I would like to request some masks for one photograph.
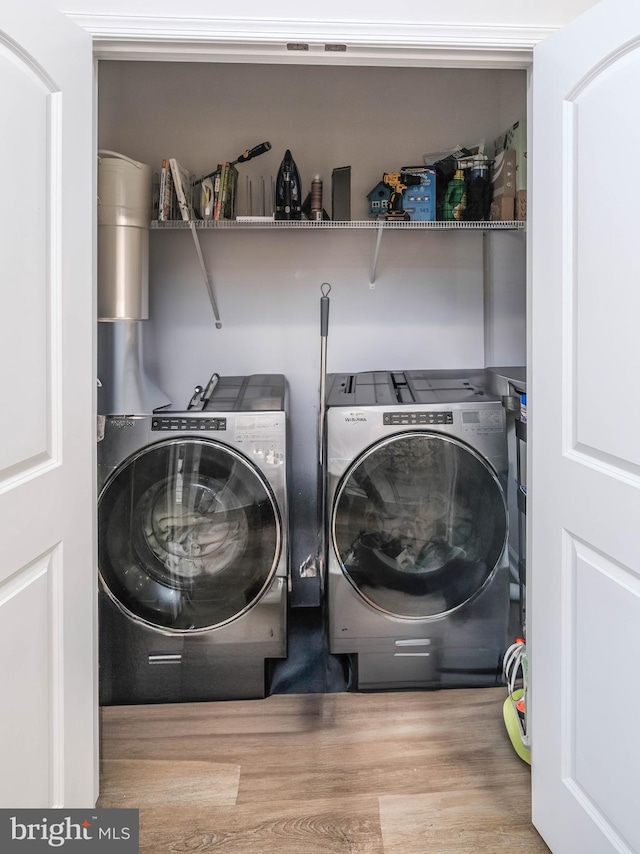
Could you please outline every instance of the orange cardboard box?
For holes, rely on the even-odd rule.
[[[515,220],[520,221],[526,221],[527,217],[527,190],[516,190],[515,207]]]
[[[515,212],[515,198],[510,196],[506,197],[502,196],[492,201],[490,212],[490,220],[495,221],[513,221]]]

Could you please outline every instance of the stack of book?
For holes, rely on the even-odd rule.
[[[238,171],[234,165],[229,162],[221,163],[212,174],[195,182],[194,187],[196,199],[200,199],[196,206],[196,215],[203,219],[224,220],[233,220],[236,216],[236,204],[238,181]]]
[[[175,158],[163,159],[160,177],[159,192],[158,219],[162,221],[181,219],[188,221],[193,218],[193,203],[192,180],[190,173]]]
[[[189,172],[175,158],[163,159],[159,185],[158,221],[205,219],[222,220],[234,220],[236,215],[236,205],[238,181],[238,169],[229,162],[219,165],[212,175],[194,180]]]

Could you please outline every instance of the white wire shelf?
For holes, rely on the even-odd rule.
[[[217,305],[213,283],[206,268],[197,232],[215,230],[366,230],[377,232],[372,265],[369,278],[371,290],[375,287],[378,259],[383,232],[399,230],[458,231],[523,231],[527,224],[522,221],[399,221],[373,220],[343,221],[278,220],[265,219],[250,221],[179,220],[161,221],[153,220],[150,227],[155,230],[191,230],[203,277],[207,287],[217,327],[221,328],[222,324]]]
[[[341,221],[280,220],[240,221],[235,220],[225,221],[204,220],[186,221],[180,220],[160,221],[153,220],[150,228],[163,230],[190,229],[193,225],[198,230],[245,230],[264,229],[287,230],[336,230],[352,229],[361,230],[430,230],[443,231],[462,230],[485,231],[524,230],[527,226],[525,221],[396,221],[373,220]]]

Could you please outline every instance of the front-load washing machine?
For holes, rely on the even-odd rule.
[[[353,687],[368,689],[495,685],[500,683],[502,657],[506,647],[509,610],[509,583],[506,551],[508,520],[504,489],[507,470],[505,415],[501,400],[489,391],[490,379],[484,371],[387,371],[329,375],[327,383],[327,585],[330,652],[350,656]]]
[[[213,376],[205,391],[199,388],[186,411],[159,410],[147,416],[107,416],[98,450],[99,499],[98,503],[100,699],[102,705],[250,698],[264,697],[268,690],[267,675],[271,660],[286,657],[286,628],[288,577],[286,470],[287,388],[283,375]]]

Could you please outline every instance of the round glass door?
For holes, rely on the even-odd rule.
[[[502,489],[493,469],[479,454],[459,441],[443,435],[424,432],[395,435],[375,444],[354,462],[341,481],[334,502],[332,525],[333,544],[346,576],[358,593],[374,607],[391,615],[412,618],[436,617],[459,608],[477,594],[491,579],[501,558],[507,539],[507,511]]]
[[[141,451],[125,462],[105,485],[98,503],[98,533],[99,571],[106,590],[113,599],[135,618],[156,627],[179,632],[203,630],[227,623],[249,609],[260,599],[276,570],[281,548],[281,523],[273,495],[262,475],[246,458],[227,447],[210,440],[184,438],[164,442]]]

